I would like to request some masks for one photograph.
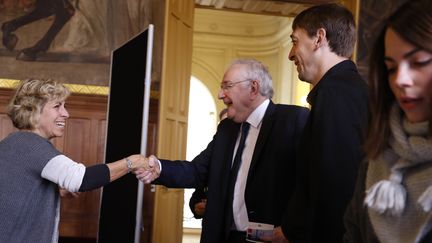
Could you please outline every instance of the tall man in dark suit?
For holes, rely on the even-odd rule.
[[[354,19],[350,11],[341,5],[335,4],[325,4],[312,7],[301,12],[293,21],[293,31],[291,35],[293,46],[289,54],[289,59],[294,62],[297,67],[299,79],[314,85],[307,99],[312,108],[300,143],[299,158],[300,163],[295,193],[282,227],[284,236],[291,242],[328,242],[335,243],[342,242],[344,232],[343,219],[344,212],[353,193],[358,167],[363,157],[362,146],[364,127],[367,123],[368,111],[368,100],[366,83],[361,78],[354,63],[349,59],[352,55],[356,37],[356,31]]]
[[[169,161],[150,156],[148,163],[152,170],[143,171],[137,177],[144,182],[148,183],[158,177],[153,183],[173,188],[190,188],[208,186],[208,196],[202,229],[201,242],[246,242],[246,231],[253,222],[268,224],[276,227],[280,226],[282,217],[294,187],[295,180],[296,150],[298,141],[308,115],[308,109],[291,105],[276,105],[270,100],[273,94],[272,81],[267,69],[263,64],[255,60],[236,60],[227,70],[223,78],[218,96],[228,108],[227,118],[220,122],[216,133],[206,149],[191,161]],[[245,127],[250,127],[244,136],[239,132]],[[246,137],[243,150],[242,141],[241,136]],[[243,152],[241,156],[235,154]],[[162,169],[159,175],[160,164]]]

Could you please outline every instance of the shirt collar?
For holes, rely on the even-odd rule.
[[[270,102],[270,100],[268,99],[266,99],[253,111],[247,119],[246,121],[252,126],[256,128],[257,128],[261,125],[263,117],[264,117],[265,113]]]

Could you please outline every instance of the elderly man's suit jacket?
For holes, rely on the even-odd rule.
[[[249,221],[271,224],[279,226],[294,187],[295,179],[296,153],[297,145],[309,112],[307,108],[290,105],[276,105],[270,102],[263,119],[262,124],[257,140],[248,174],[245,192],[245,200]],[[240,126],[241,125],[229,119],[224,119],[219,125],[216,133],[206,149],[197,156],[190,162],[186,161],[177,161],[161,160],[162,170],[160,177],[154,182],[172,188],[192,188],[208,186],[208,199],[202,229],[201,242],[224,242],[228,233],[224,224],[227,211],[226,207],[228,179],[233,157],[233,153]]]

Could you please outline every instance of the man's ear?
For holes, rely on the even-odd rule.
[[[326,31],[324,28],[320,28],[317,30],[316,37],[317,37],[316,40],[315,45],[316,43],[317,48],[322,47],[322,46],[327,44]]]
[[[255,96],[259,94],[260,87],[260,83],[258,81],[254,80],[252,80],[251,83],[251,94]]]

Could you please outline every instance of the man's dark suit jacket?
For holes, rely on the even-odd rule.
[[[257,222],[271,224],[279,226],[294,187],[295,179],[296,151],[297,145],[308,115],[308,109],[291,105],[276,105],[270,102],[263,119],[262,124],[257,140],[248,175],[245,193],[245,201],[250,222]],[[233,157],[233,151],[240,128],[240,124],[225,118],[218,126],[217,131],[207,148],[203,151],[190,162],[186,161],[175,161],[161,160],[162,170],[160,177],[153,183],[164,185],[171,188],[192,188],[208,186],[208,199],[202,229],[201,242],[207,243],[212,242],[224,242],[228,233],[224,224],[227,210],[225,207],[227,198],[227,189],[229,173]]]

